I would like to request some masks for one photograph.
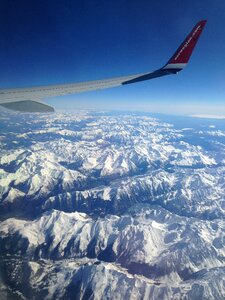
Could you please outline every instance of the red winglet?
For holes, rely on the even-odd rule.
[[[180,46],[172,57],[168,62],[166,66],[168,68],[167,66],[170,65],[183,64],[187,64],[193,51],[196,44],[204,28],[207,21],[205,20],[201,20],[203,21],[198,22],[190,33],[184,41]]]

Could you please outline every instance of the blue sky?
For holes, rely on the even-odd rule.
[[[48,100],[49,104],[54,104],[57,109],[95,108],[100,109],[124,109],[181,114],[225,114],[225,0],[183,1],[177,0],[165,1],[135,0],[91,0],[62,1],[52,0],[39,1],[15,0],[3,0],[0,5],[0,58],[1,74],[0,87],[18,87],[56,83],[83,81],[150,71],[162,66],[167,61],[198,20],[204,19],[208,20],[205,30],[186,69],[176,76],[170,76],[123,87],[101,91],[80,94]]]

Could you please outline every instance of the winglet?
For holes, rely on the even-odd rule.
[[[205,20],[201,20],[203,21],[198,22],[184,41],[180,46],[175,53],[167,63],[167,64],[162,67],[162,68],[150,73],[145,74],[124,82],[122,82],[122,85],[134,83],[159,77],[165,76],[166,75],[175,74],[182,70],[187,64],[190,58],[196,44],[204,28],[207,21]]]
[[[180,46],[175,53],[168,62],[163,68],[163,69],[170,70],[174,70],[174,72],[177,72],[183,69],[187,64],[191,56],[195,46],[204,28],[207,21],[205,20],[201,20],[203,21],[198,22],[184,41]]]

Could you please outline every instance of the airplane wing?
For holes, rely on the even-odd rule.
[[[187,37],[167,63],[161,68],[155,71],[148,73],[143,73],[139,74],[94,81],[82,82],[63,84],[40,86],[24,88],[20,88],[0,89],[0,105],[6,108],[18,111],[29,112],[50,112],[54,111],[54,108],[41,102],[44,99],[56,96],[60,96],[79,93],[83,92],[120,86],[147,80],[172,74],[176,74],[186,66],[190,58],[194,48],[203,30],[207,20],[203,20],[198,22]]]

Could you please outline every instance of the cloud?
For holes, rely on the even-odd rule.
[[[200,118],[215,119],[225,119],[225,114],[224,116],[222,115],[191,115],[191,117]],[[215,126],[212,127],[211,125],[210,128],[214,128]]]

